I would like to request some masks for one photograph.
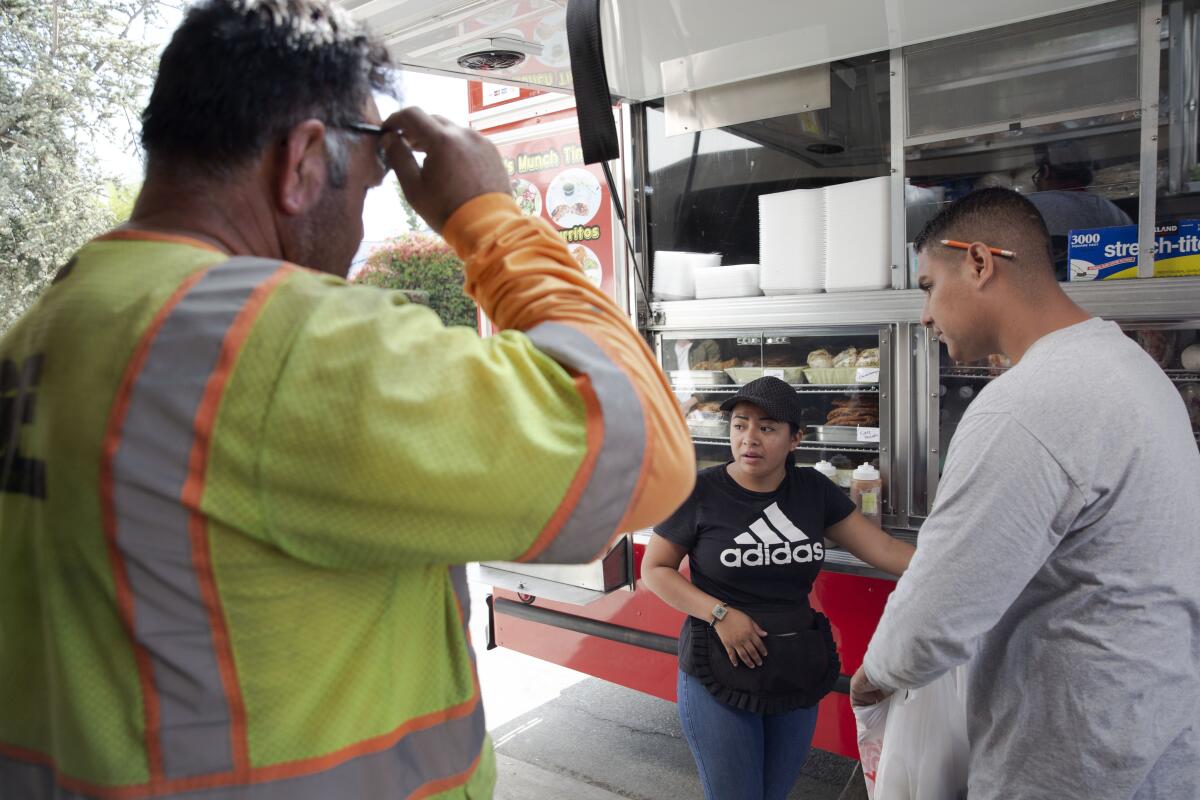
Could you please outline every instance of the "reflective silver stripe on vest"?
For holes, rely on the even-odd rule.
[[[471,635],[469,626],[471,617],[471,602],[466,567],[462,565],[449,566],[449,575],[457,602],[461,610],[464,641],[464,646],[469,654],[473,670],[476,669],[476,654],[472,646]]]
[[[545,550],[532,560],[544,563],[579,563],[595,557],[608,538],[614,534],[630,503],[641,472],[645,448],[645,428],[641,404],[630,380],[597,345],[582,332],[561,323],[544,323],[525,332],[537,348],[565,367],[588,376],[600,406],[604,429],[603,443],[589,480],[578,502],[556,537]]]
[[[126,566],[133,599],[134,632],[138,641],[150,655],[153,683],[159,698],[160,740],[166,779],[230,771],[234,767],[230,709],[222,683],[212,631],[194,567],[189,532],[189,510],[180,503],[195,438],[194,419],[230,327],[252,291],[280,267],[279,261],[235,257],[211,269],[188,291],[164,321],[132,386],[129,405],[112,467],[117,546]]]
[[[154,795],[158,797],[178,797],[182,800],[327,800],[334,798],[406,798],[435,781],[449,781],[452,786],[465,783],[482,750],[486,733],[482,701],[477,700],[474,709],[467,716],[411,733],[391,748],[355,758],[319,773],[246,785]],[[0,796],[36,800],[90,800],[98,796],[67,791],[56,785],[53,771],[47,766],[22,762],[0,755]]]
[[[469,587],[467,579],[466,567],[462,565],[458,565],[449,567],[449,573],[453,589],[462,612],[463,627],[469,627],[471,612]]]

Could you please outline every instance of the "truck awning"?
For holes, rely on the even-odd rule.
[[[605,61],[613,96],[631,100],[647,100],[721,85],[1102,4],[1096,0],[959,0],[953,3],[938,0],[608,0],[602,7]],[[567,0],[339,0],[340,4],[385,40],[396,62],[410,69],[567,92],[572,88],[565,24]],[[482,71],[460,66],[459,60],[470,53],[501,50],[523,53],[525,61],[514,67]]]

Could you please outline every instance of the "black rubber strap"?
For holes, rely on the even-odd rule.
[[[584,160],[587,165],[619,158],[619,140],[605,66],[601,34],[600,0],[568,0],[566,24],[572,75]]]
[[[607,162],[620,158],[619,138],[604,61],[600,17],[600,0],[568,0],[566,23],[572,75],[581,145],[586,164],[601,164],[630,257],[634,275],[646,303],[650,302],[650,282],[640,269],[620,198],[621,194]]]

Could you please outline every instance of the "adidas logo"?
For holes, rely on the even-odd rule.
[[[788,519],[778,507],[775,502],[763,511],[763,517],[751,524],[748,531],[740,534],[734,538],[734,543],[743,547],[731,547],[721,551],[720,558],[722,564],[729,567],[799,564],[823,560],[824,548],[820,542],[811,542],[808,536]]]

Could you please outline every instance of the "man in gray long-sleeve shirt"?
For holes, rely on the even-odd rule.
[[[922,528],[917,553],[891,597],[851,690],[856,704],[874,702],[890,691],[924,685],[969,659],[968,707],[970,800],[1037,798],[1096,800],[1200,799],[1200,458],[1184,405],[1167,376],[1115,324],[1087,316],[1054,282],[1045,227],[1029,201],[1008,190],[987,189],[964,198],[932,221],[916,242],[920,262],[919,283],[928,295],[922,321],[934,326],[955,360],[972,360],[1000,351],[1016,365],[982,391],[963,417],[951,445],[934,509]],[[941,244],[942,239],[972,243],[966,251]],[[1013,250],[1014,258],[995,254],[988,247]]]

